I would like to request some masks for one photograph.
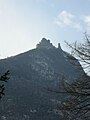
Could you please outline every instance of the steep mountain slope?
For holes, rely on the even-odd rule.
[[[56,108],[56,104],[59,99],[65,96],[59,95],[55,93],[49,91],[48,89],[55,90],[60,90],[63,88],[60,88],[61,86],[62,77],[64,76],[69,80],[75,79],[80,77],[85,74],[81,66],[77,60],[67,53],[62,50],[60,46],[60,44],[58,44],[58,48],[55,48],[50,42],[50,41],[43,38],[41,42],[37,44],[37,48],[21,54],[6,59],[0,60],[0,73],[4,73],[8,68],[11,72],[11,79],[8,84],[6,92],[6,96],[2,99],[0,106],[0,120],[58,120],[60,119],[58,114],[55,113],[57,113]],[[77,65],[73,65],[73,63],[75,64]]]

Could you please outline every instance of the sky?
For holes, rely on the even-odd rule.
[[[76,42],[74,41],[82,42],[84,37],[84,32],[90,33],[90,0],[0,0],[0,58],[4,58],[8,57],[27,51],[36,47],[36,43],[37,45],[41,40],[43,38],[49,39],[53,45],[57,46],[58,43],[60,43],[63,50],[68,51],[68,49],[64,41],[71,43]]]

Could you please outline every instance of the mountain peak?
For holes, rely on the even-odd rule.
[[[43,39],[39,42],[40,43],[36,45],[36,48],[40,48],[51,49],[55,48],[55,46],[51,45],[53,44],[49,42],[51,41],[46,39],[47,38],[41,38]]]

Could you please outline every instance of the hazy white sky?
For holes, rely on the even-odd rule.
[[[63,49],[67,49],[64,45],[64,40],[65,40],[71,43],[77,40],[78,41],[82,41],[83,39],[83,33],[86,31],[90,32],[90,0],[0,0],[0,58],[11,56],[29,50],[36,47],[34,46],[44,37],[51,40],[52,43],[56,46],[57,46],[57,43],[60,42]]]

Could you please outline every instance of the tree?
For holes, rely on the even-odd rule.
[[[65,42],[69,47],[70,49],[71,47],[71,54],[75,56],[76,58],[77,56],[77,58],[82,64],[83,68],[87,73],[87,75],[90,71],[90,37],[86,32],[84,35],[85,42],[83,43],[78,44],[77,41],[73,44],[73,45],[66,42]],[[87,70],[87,68],[88,68],[88,69]]]
[[[68,82],[64,80],[63,85],[65,91],[65,95],[67,92],[67,96],[63,101],[62,100],[60,105],[59,103],[58,109],[62,112],[62,116],[63,120],[90,120],[90,78],[89,73],[90,75],[90,68],[89,70],[90,66],[90,38],[85,32],[85,43],[77,44],[77,42],[73,43],[75,44],[73,45],[67,43],[70,48],[72,49],[72,53],[77,56],[80,62],[82,62],[83,68],[88,71],[86,76],[78,80],[74,81],[71,83]]]
[[[9,69],[6,73],[0,76],[0,100],[4,94],[5,96],[5,82],[9,82],[7,81],[11,78],[8,76],[10,74]]]

